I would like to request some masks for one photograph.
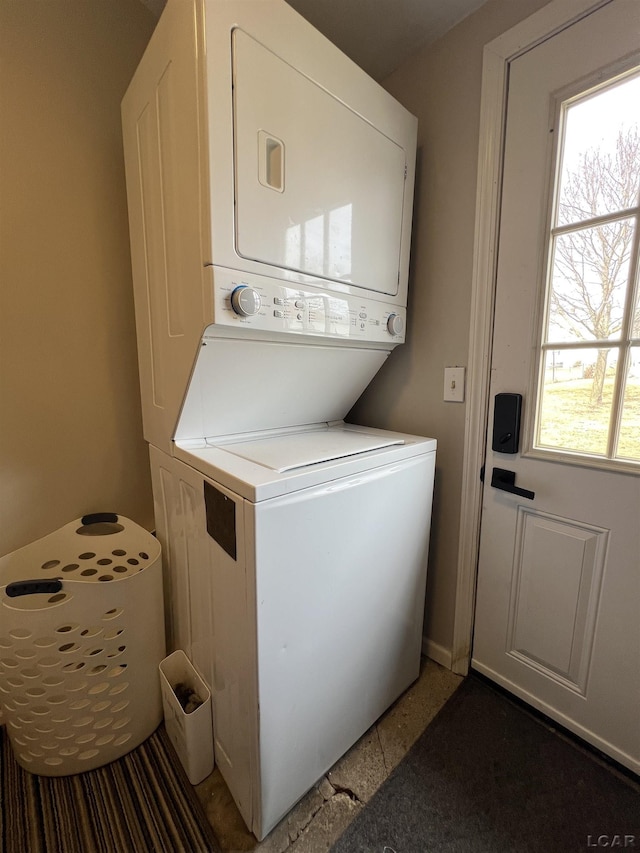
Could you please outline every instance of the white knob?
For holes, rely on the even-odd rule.
[[[254,289],[246,285],[240,285],[234,289],[231,295],[231,305],[236,314],[243,316],[252,316],[258,313],[261,307],[261,298],[258,292]]]
[[[394,313],[389,315],[387,322],[387,331],[393,336],[400,336],[404,331],[404,320],[402,316]]]

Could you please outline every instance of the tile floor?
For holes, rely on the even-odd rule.
[[[321,779],[260,844],[248,831],[218,770],[197,786],[196,791],[204,807],[224,853],[243,853],[248,850],[266,853],[315,853],[328,850],[350,822],[366,804],[460,683],[461,678],[425,657],[419,678],[357,743]]]

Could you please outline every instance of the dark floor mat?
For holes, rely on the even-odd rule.
[[[332,853],[505,853],[582,853],[603,848],[640,849],[640,786],[546,724],[473,675],[465,680],[393,773],[332,848]]]

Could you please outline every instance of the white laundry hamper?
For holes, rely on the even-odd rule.
[[[151,534],[123,516],[103,512],[81,518],[0,559],[0,706],[17,762],[27,771],[45,776],[63,776],[90,770],[117,759],[144,741],[162,721],[162,704],[158,667],[165,654],[161,553],[160,544]]]

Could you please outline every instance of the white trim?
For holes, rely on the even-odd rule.
[[[422,645],[422,654],[448,669],[452,669],[452,658],[451,651],[445,647],[423,636]]]
[[[453,672],[465,675],[469,669],[475,602],[475,591],[481,516],[482,489],[479,473],[484,460],[492,341],[497,245],[498,239],[503,143],[509,65],[515,58],[556,33],[611,1],[607,0],[553,0],[536,13],[484,47],[474,248],[468,366],[468,402],[466,412],[456,596],[451,658]]]

